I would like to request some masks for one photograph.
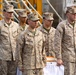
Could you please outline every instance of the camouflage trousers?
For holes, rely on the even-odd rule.
[[[25,70],[24,71],[22,74],[23,75],[43,75],[43,69],[39,68],[41,69],[35,69],[37,70],[33,69]]]
[[[65,71],[64,69],[64,75],[76,75],[76,63],[74,62],[64,62],[64,67]]]
[[[17,66],[15,61],[8,61],[0,60],[0,75],[16,75]]]

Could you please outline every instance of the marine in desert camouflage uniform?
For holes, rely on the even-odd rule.
[[[55,48],[56,56],[58,60],[57,59],[58,66],[61,66],[59,65],[64,64],[65,69],[64,72],[65,72],[64,75],[76,75],[75,73],[76,71],[76,7],[72,6],[68,6],[70,7],[67,7],[66,14],[67,19],[62,21],[62,23],[61,21],[57,27],[55,35]]]
[[[19,10],[18,12],[19,18],[18,16],[19,22],[19,27],[20,25],[19,30],[19,34],[23,31],[27,29],[28,25],[26,24],[27,18],[27,11],[25,10]]]
[[[0,75],[16,75],[16,71],[17,65],[15,59],[15,58],[16,52],[15,54],[16,50],[16,40],[18,33],[18,29],[19,25],[15,22],[11,20],[13,16],[13,12],[14,10],[12,5],[4,5],[3,11],[4,19],[0,20]]]
[[[19,58],[19,64],[18,62],[19,66],[19,68],[22,72],[23,70],[23,75],[43,75],[43,71],[44,63],[46,59],[44,58],[46,57],[45,53],[44,44],[43,46],[44,38],[42,32],[41,33],[38,29],[37,31],[36,24],[38,23],[39,19],[37,16],[32,13],[31,12],[28,16],[28,21],[29,27],[23,32],[21,34],[18,39],[17,45],[17,49],[19,53],[18,52]]]
[[[44,35],[45,41],[45,45],[46,55],[48,56],[55,57],[54,48],[54,38],[55,32],[55,28],[52,27],[53,22],[54,18],[53,17],[53,13],[48,12],[44,12],[46,13],[43,13],[43,25],[42,25],[38,28]]]

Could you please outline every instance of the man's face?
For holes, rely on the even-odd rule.
[[[25,17],[20,17],[19,15],[19,19],[22,23],[26,23],[27,18]]]
[[[52,26],[53,20],[50,20],[44,19],[44,21],[43,21],[47,27],[48,27]]]
[[[33,29],[37,27],[38,23],[38,21],[33,21],[29,20],[28,22],[30,27]]]
[[[13,17],[13,12],[4,12],[4,17],[7,19],[12,19]]]
[[[76,20],[76,13],[68,13],[67,15],[68,19],[72,22]]]

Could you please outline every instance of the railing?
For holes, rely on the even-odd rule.
[[[59,18],[61,20],[63,20],[57,12],[49,1],[50,0],[46,0],[49,5],[53,10]]]
[[[31,7],[39,16],[41,19],[42,17],[35,9],[28,0],[26,0],[26,1]]]

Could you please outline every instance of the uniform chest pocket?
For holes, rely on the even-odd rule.
[[[1,36],[3,36],[7,37],[8,36],[8,32],[4,31],[1,31]]]
[[[73,34],[74,33],[72,28],[67,27],[66,29],[65,27],[64,34],[67,36],[72,36]]]
[[[38,42],[38,46],[42,46],[43,42],[43,39],[40,39]]]
[[[31,46],[33,46],[33,42],[31,41],[26,41],[26,45]]]
[[[72,31],[68,31],[68,29],[65,33],[65,38],[69,38],[73,37],[73,32]]]
[[[12,34],[13,37],[16,38],[18,34],[17,31],[14,31]]]

